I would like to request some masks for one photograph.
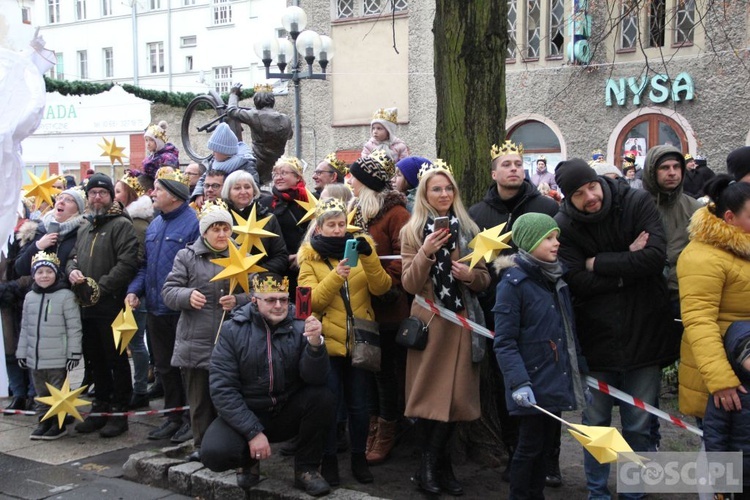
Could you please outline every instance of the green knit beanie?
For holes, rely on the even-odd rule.
[[[530,253],[551,233],[556,230],[559,232],[559,228],[554,219],[548,215],[540,213],[528,213],[519,217],[512,226],[512,238],[518,248]]]

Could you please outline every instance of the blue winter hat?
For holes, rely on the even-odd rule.
[[[412,188],[416,188],[419,182],[418,177],[418,173],[422,165],[425,164],[432,165],[431,161],[423,157],[415,156],[409,156],[399,161],[395,166],[400,170],[407,181]]]
[[[238,139],[229,126],[225,123],[221,123],[215,130],[208,142],[208,147],[211,151],[216,152],[230,156],[235,156],[238,152]]]

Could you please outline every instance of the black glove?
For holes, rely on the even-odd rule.
[[[358,243],[356,249],[358,254],[367,256],[371,255],[373,250],[371,245],[369,243],[364,237],[361,236],[356,239]]]
[[[66,362],[66,367],[67,371],[71,371],[77,367],[79,363],[80,359],[68,359]]]
[[[19,367],[23,369],[27,369],[28,368],[27,361],[25,358],[19,358],[17,360]]]

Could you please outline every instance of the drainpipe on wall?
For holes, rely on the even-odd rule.
[[[137,16],[137,0],[132,0],[131,3],[132,34],[133,42],[133,85],[138,87],[138,64],[139,60],[138,55],[138,43]]]

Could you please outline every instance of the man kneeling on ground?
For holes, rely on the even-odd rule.
[[[237,485],[246,490],[259,483],[259,462],[271,457],[270,442],[286,441],[298,434],[298,446],[295,457],[295,486],[314,496],[327,494],[331,488],[318,471],[322,457],[325,437],[335,414],[333,396],[325,386],[330,364],[323,342],[321,322],[310,315],[305,321],[294,319],[294,306],[288,304],[288,280],[272,273],[262,273],[253,278],[254,295],[252,302],[235,310],[232,319],[225,323],[212,355],[210,369],[210,394],[219,416],[209,427],[204,437],[200,458],[204,465],[216,472],[237,468]]]

